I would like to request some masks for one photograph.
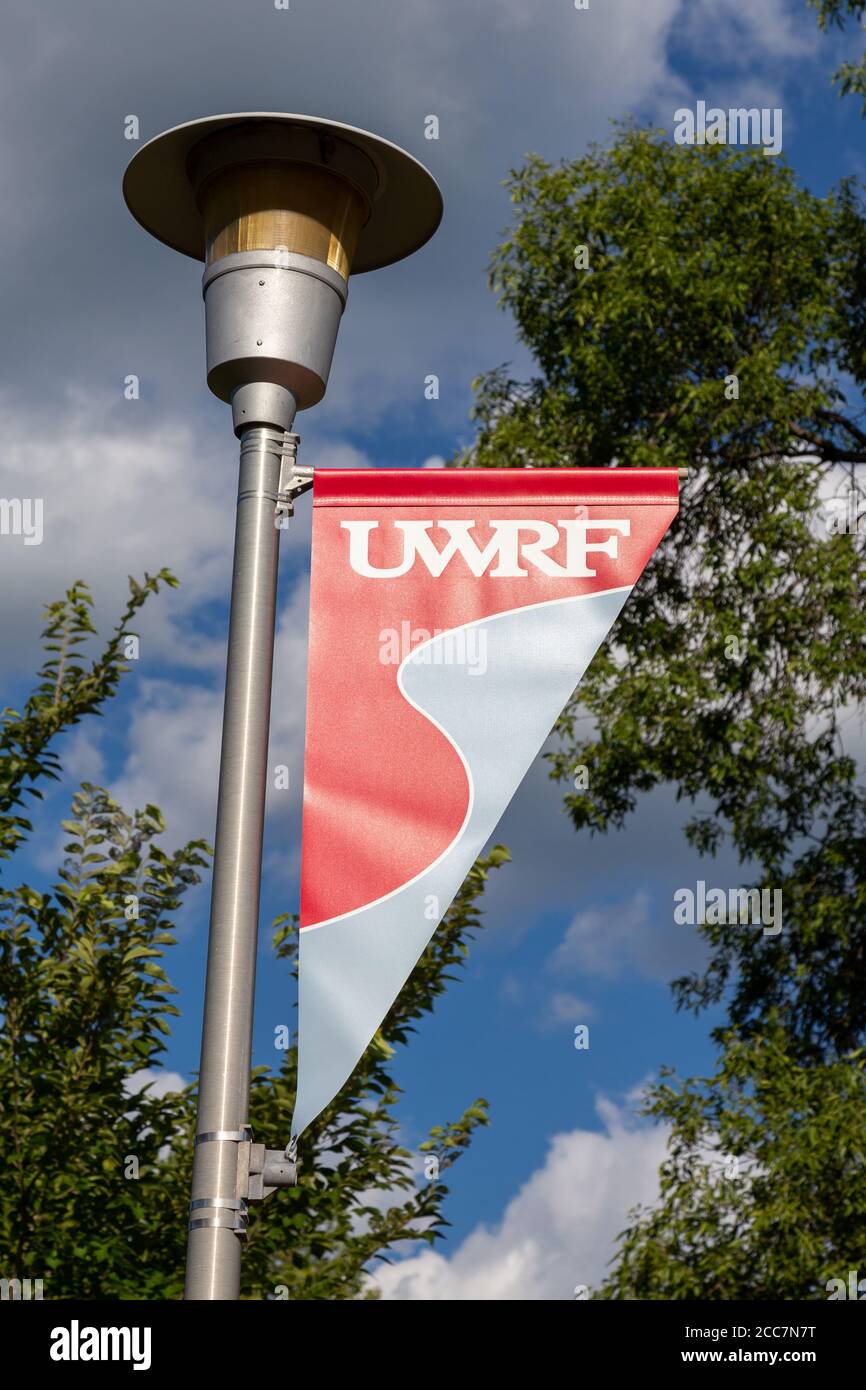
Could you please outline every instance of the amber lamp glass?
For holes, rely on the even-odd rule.
[[[204,218],[207,266],[233,253],[281,248],[319,260],[347,280],[360,234],[369,214],[365,199],[348,181],[323,168],[303,163],[273,161],[234,166],[212,176],[198,192],[197,199]]]

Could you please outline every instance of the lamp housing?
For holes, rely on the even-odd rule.
[[[411,155],[377,136],[337,122],[281,113],[243,113],[190,122],[158,136],[138,152],[126,170],[123,194],[135,218],[159,240],[205,263],[202,285],[205,304],[208,386],[220,398],[231,403],[236,434],[255,424],[289,429],[296,410],[314,406],[325,394],[341,318],[347,301],[349,276],[401,260],[429,240],[442,218],[442,198],[434,178]]]

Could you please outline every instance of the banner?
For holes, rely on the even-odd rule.
[[[483,848],[679,508],[677,469],[522,469],[317,471],[314,484],[310,634],[302,842],[298,1090],[292,1132],[297,1137],[347,1081]]]

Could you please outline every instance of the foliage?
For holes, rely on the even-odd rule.
[[[209,848],[199,839],[169,854],[158,843],[165,826],[156,806],[128,815],[104,789],[85,784],[73,797],[60,871],[50,887],[0,888],[0,1143],[0,1270],[4,1278],[43,1279],[45,1297],[164,1299],[182,1296],[195,1103],[195,1087],[159,1094],[158,1078],[176,1008],[165,965],[182,899],[208,866]],[[245,1296],[337,1299],[376,1296],[365,1271],[400,1243],[436,1240],[443,1226],[447,1188],[441,1178],[487,1118],[485,1101],[478,1100],[457,1120],[435,1128],[425,1148],[440,1168],[428,1181],[399,1142],[394,1107],[399,1094],[389,1062],[454,976],[481,921],[478,902],[488,872],[508,859],[498,848],[476,865],[371,1047],[342,1092],[304,1136],[300,1185],[277,1194],[251,1220],[244,1264]],[[45,658],[34,693],[21,711],[3,711],[0,751],[0,857],[10,858],[33,828],[24,811],[45,780],[61,776],[58,737],[86,714],[101,714],[124,674],[123,639],[143,602],[173,577],[166,571],[130,585],[130,602],[103,653],[88,663],[83,646],[94,634],[89,591],[79,582],[46,611]],[[277,1075],[259,1067],[254,1079],[250,1118],[257,1138],[273,1146],[288,1137],[297,1058],[292,1046]],[[296,924],[288,917],[279,920],[273,946],[288,975],[296,968]]]
[[[542,370],[530,383],[512,383],[502,369],[477,382],[478,439],[459,461],[484,467],[525,462],[553,466],[690,466],[678,517],[559,723],[551,773],[569,786],[581,764],[589,769],[589,787],[565,798],[575,828],[598,832],[622,826],[640,794],[668,782],[691,808],[687,837],[702,852],[714,854],[727,839],[763,884],[787,888],[785,939],[719,933],[709,982],[693,987],[702,1004],[732,982],[741,1018],[766,1002],[766,975],[810,1016],[802,1036],[848,1052],[866,1023],[856,989],[837,1018],[824,1019],[817,1001],[851,973],[864,947],[863,920],[844,908],[862,906],[864,805],[843,733],[848,712],[866,696],[866,564],[862,535],[832,533],[821,504],[828,473],[866,461],[866,437],[844,395],[866,372],[851,313],[866,268],[866,229],[853,186],[822,200],[797,187],[789,168],[756,152],[677,147],[659,132],[624,129],[612,147],[554,169],[535,157],[510,179],[517,224],[494,257],[493,281]],[[574,247],[589,245],[589,271],[574,270]],[[809,929],[809,974],[802,972],[803,930]],[[737,377],[739,396],[725,394],[729,378]]]
[[[866,0],[808,0],[809,5],[818,12],[818,26],[824,31],[833,28],[844,29],[848,19],[862,22],[866,6]],[[847,61],[840,65],[833,79],[838,86],[842,96],[852,93],[860,95],[862,99],[862,111],[866,114],[866,55],[855,62]]]
[[[654,1208],[634,1212],[611,1275],[596,1296],[609,1299],[732,1300],[826,1299],[828,1280],[848,1280],[848,1271],[862,1269],[866,1215],[866,1074],[863,1050],[828,1064],[801,1066],[789,1054],[786,1032],[769,1019],[763,1036],[744,1041],[734,1034],[725,1039],[717,1072],[711,1077],[682,1081],[664,1076],[648,1098],[647,1113],[672,1126],[668,1158],[661,1170],[661,1199]]]
[[[866,1043],[866,853],[866,809],[851,742],[852,718],[866,696],[866,524],[847,534],[831,523],[826,498],[844,484],[857,507],[864,506],[857,470],[866,460],[862,407],[866,234],[859,190],[852,181],[822,199],[799,187],[785,161],[721,146],[679,147],[662,132],[624,126],[609,147],[554,167],[534,155],[509,180],[515,220],[492,262],[492,283],[539,367],[531,381],[514,381],[502,366],[476,382],[476,439],[455,462],[480,466],[689,466],[679,514],[559,723],[550,773],[571,789],[577,767],[588,767],[588,788],[565,795],[574,828],[596,834],[623,826],[641,794],[668,783],[688,809],[687,838],[704,855],[731,846],[753,884],[783,893],[783,930],[776,936],[735,926],[702,926],[710,953],[707,971],[674,982],[680,1007],[726,1006],[728,1022],[716,1031],[720,1071],[706,1082],[671,1082],[649,1092],[649,1112],[672,1125],[672,1151],[659,1212],[630,1226],[607,1295],[625,1297],[774,1296],[802,1296],[863,1237],[865,1209],[854,1204],[850,1240],[833,1217],[833,1153],[862,1154],[860,1051]],[[811,1173],[819,1150],[830,1177],[825,1201],[816,1199],[805,1263],[792,1261],[790,1234],[810,1199],[795,1204],[789,1176],[800,1162]],[[766,1177],[752,1186],[712,1183],[702,1167],[711,1138],[719,1148],[737,1139]],[[823,1147],[789,1109],[795,1081],[827,1137]],[[746,1254],[738,1265],[733,1231]],[[779,1213],[791,1191],[790,1217]],[[749,1263],[761,1240],[763,1259]]]
[[[448,1189],[440,1179],[466,1149],[479,1125],[487,1124],[487,1102],[477,1099],[458,1120],[434,1128],[419,1150],[439,1164],[421,1172],[411,1152],[399,1143],[399,1127],[393,1112],[401,1091],[391,1076],[391,1058],[409,1040],[419,1019],[426,1015],[467,953],[469,940],[481,924],[478,900],[489,872],[507,861],[507,852],[499,846],[475,866],[347,1085],[301,1136],[298,1186],[278,1192],[263,1207],[252,1208],[242,1267],[242,1297],[317,1300],[376,1297],[374,1259],[385,1259],[400,1243],[435,1242],[446,1224],[442,1209]],[[166,1215],[163,1263],[173,1282],[165,1296],[181,1296],[187,1190],[191,1159],[191,1130],[176,1144],[149,1189],[156,1223],[159,1211]],[[288,1138],[296,1084],[297,1048],[293,1043],[276,1074],[263,1067],[254,1071],[250,1115],[254,1136],[275,1146]],[[286,915],[275,924],[275,955],[297,974],[297,919]]]

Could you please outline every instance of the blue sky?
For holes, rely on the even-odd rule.
[[[693,104],[782,107],[785,154],[803,183],[821,194],[846,174],[866,175],[859,105],[829,87],[838,60],[859,53],[859,35],[822,37],[804,3],[771,0],[595,0],[578,13],[569,0],[367,0],[292,0],[288,12],[267,3],[96,4],[12,6],[0,65],[0,178],[19,195],[3,201],[1,418],[4,495],[45,497],[45,541],[37,548],[1,540],[3,700],[16,703],[35,665],[39,610],[77,576],[91,581],[104,625],[120,607],[126,574],[171,565],[183,586],[152,604],[141,626],[141,657],[107,719],[66,739],[67,779],[43,804],[18,876],[40,884],[58,857],[59,821],[80,778],[107,783],[128,806],[154,800],[166,811],[170,840],[213,833],[236,456],[228,412],[205,387],[199,268],[150,240],[130,219],[120,200],[121,171],[138,146],[123,139],[124,117],[137,114],[143,140],[180,121],[225,110],[296,110],[353,122],[407,146],[433,170],[445,194],[446,218],[435,240],[408,263],[353,281],[327,398],[299,421],[302,461],[320,467],[420,466],[470,442],[471,377],[505,360],[526,374],[532,366],[486,286],[485,265],[510,216],[501,181],[530,149],[556,161],[608,138],[609,120],[629,115],[672,129],[675,109]],[[664,788],[642,803],[624,833],[594,841],[574,835],[540,760],[510,806],[496,838],[509,845],[515,862],[495,874],[485,900],[485,926],[461,983],[452,987],[397,1064],[405,1142],[415,1148],[432,1125],[457,1116],[479,1094],[490,1099],[492,1121],[454,1171],[447,1213],[453,1225],[439,1254],[418,1254],[381,1277],[388,1298],[570,1298],[573,1285],[598,1279],[631,1203],[651,1199],[663,1138],[633,1120],[633,1094],[664,1063],[695,1074],[711,1065],[710,1020],[674,1014],[667,982],[703,959],[692,929],[673,926],[672,891],[701,877],[725,885],[739,881],[733,862],[701,863],[682,840],[683,809]],[[292,789],[269,796],[254,1060],[272,1063],[274,1027],[294,1020],[292,990],[268,953],[268,921],[297,904],[309,513],[306,500],[283,543],[271,761],[291,766]],[[189,898],[169,965],[183,1013],[172,1036],[165,1067],[187,1077],[197,1064],[208,901],[207,884]],[[439,401],[424,400],[424,378],[433,371],[442,381]],[[590,1051],[574,1051],[573,1026],[588,1022]],[[140,376],[141,400],[123,400],[123,377]],[[440,140],[424,140],[425,117],[440,116]]]

